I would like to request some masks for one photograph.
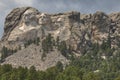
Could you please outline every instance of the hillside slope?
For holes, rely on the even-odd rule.
[[[120,47],[120,13],[113,13],[108,15],[103,12],[97,11],[96,13],[92,14],[82,14],[79,12],[72,11],[72,12],[53,14],[49,14],[40,12],[36,9],[31,7],[23,7],[21,8],[17,8],[10,12],[6,18],[5,23],[4,30],[4,34],[1,40],[0,47],[2,56],[1,57],[1,64],[12,64],[14,68],[15,67],[21,66],[26,67],[34,66],[38,69],[44,70],[55,65],[58,61],[60,61],[65,65],[69,63],[69,59],[73,56],[77,57],[85,54],[91,51],[94,44],[98,44],[101,45],[108,42],[111,49],[119,49]],[[101,53],[101,56],[108,56],[104,53]],[[41,59],[42,56],[44,60]]]

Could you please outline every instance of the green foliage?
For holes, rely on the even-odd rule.
[[[59,45],[60,41],[59,36],[57,36],[56,43],[57,47]]]
[[[40,39],[38,36],[36,40],[35,39],[35,44],[38,45],[39,45]]]
[[[45,38],[42,42],[42,48],[45,53],[49,53],[48,52],[53,50],[53,45],[54,45],[53,41],[54,41],[51,35],[52,34],[48,34],[48,37],[47,35],[46,40]]]
[[[18,51],[17,50],[17,49],[12,50],[14,49],[8,49],[7,47],[3,46],[1,50],[1,62],[7,57],[12,54]]]
[[[35,45],[39,46],[40,38],[38,36],[36,39],[32,40],[31,39],[29,40],[25,43],[24,42],[24,46],[25,48],[32,44],[37,44]]]
[[[43,53],[49,53],[51,50],[52,52],[54,47],[55,48],[59,51],[60,51],[63,56],[69,59],[70,57],[70,53],[71,55],[72,49],[70,45],[68,49],[67,46],[67,45],[65,41],[61,41],[61,43],[59,37],[55,38],[57,39],[55,41],[54,38],[50,35],[52,34],[48,34],[48,36],[42,41],[42,45]],[[43,55],[44,55],[45,54],[43,54]]]
[[[55,80],[55,79],[58,74],[59,73],[57,68],[56,67],[52,67],[46,70],[46,76],[45,80]]]
[[[27,74],[27,79],[25,80],[38,80],[38,76],[34,66],[30,67],[30,68]]]
[[[61,72],[63,71],[63,66],[62,62],[58,61],[56,65],[56,66],[60,73]]]
[[[62,41],[57,44],[57,48],[61,53],[62,55],[68,59],[73,59],[73,55],[71,46],[69,45],[68,47],[65,41]]]
[[[120,79],[119,77],[120,73],[119,71],[120,67],[119,63],[120,59],[120,53],[118,52],[117,54],[112,57],[109,58],[105,60],[101,58],[98,57],[94,58],[90,55],[85,55],[75,59],[63,70],[63,64],[60,62],[57,63],[55,67],[50,68],[45,71],[37,71],[36,72],[35,67],[32,66],[30,69],[20,67],[16,69],[17,68],[12,68],[11,65],[4,65],[0,66],[0,80],[118,80]],[[99,70],[98,71],[98,72],[95,71]]]
[[[17,71],[18,76],[17,74],[18,78],[18,80],[25,80],[25,79],[27,75],[27,70],[28,72],[27,68],[25,68],[19,67]]]
[[[68,57],[67,50],[67,46],[65,41],[62,41],[58,46],[58,50],[60,51],[63,56]]]
[[[82,80],[83,72],[78,68],[74,66],[70,66],[66,68],[63,72],[64,73],[60,73],[56,78],[56,80]]]
[[[61,61],[57,62],[56,66],[50,68],[45,71],[36,71],[34,66],[33,66],[29,69],[20,67],[16,69],[17,68],[12,68],[12,66],[10,65],[0,65],[0,80],[120,80],[120,64],[119,66],[120,58],[120,50],[118,49],[111,48],[111,41],[110,37],[105,43],[105,41],[100,45],[97,43],[91,45],[91,49],[87,51],[86,52],[85,54],[81,56],[76,58],[77,57],[72,56],[72,58],[69,58],[69,54],[70,56],[72,53],[72,49],[69,45],[68,47],[65,41],[60,42],[59,38],[59,36],[55,42],[52,37],[50,33],[43,41],[42,43],[43,53],[41,57],[41,59],[45,60],[44,59],[45,56],[46,58],[46,54],[53,50],[54,47],[56,47],[61,53],[64,56],[70,59],[71,61],[66,67],[60,62]],[[3,47],[2,51],[3,53],[8,53],[9,50],[7,48]],[[39,45],[39,39],[35,41],[33,41],[34,44]],[[29,45],[32,43],[31,41],[28,41],[27,45]],[[106,58],[102,58],[103,54]],[[2,55],[4,56],[6,54]]]
[[[120,80],[120,76],[119,76],[114,80]]]
[[[95,74],[97,73],[90,72],[88,73],[87,74],[83,76],[83,80],[101,80],[100,75]]]
[[[1,59],[3,59],[7,57],[8,55],[8,50],[4,45],[1,51],[2,55],[1,54]]]

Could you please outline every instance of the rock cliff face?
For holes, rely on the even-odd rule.
[[[91,45],[94,43],[102,44],[103,41],[107,41],[110,36],[111,40],[111,47],[118,48],[118,46],[120,39],[120,13],[113,13],[108,15],[104,13],[99,11],[93,14],[80,14],[80,12],[74,12],[76,11],[71,12],[54,14],[48,14],[40,12],[36,9],[31,7],[23,7],[21,8],[17,8],[10,12],[6,18],[5,22],[4,33],[4,34],[1,40],[1,47],[5,46],[9,49],[16,49],[21,48],[19,51],[12,55],[6,58],[4,62],[2,64],[10,63],[11,64],[16,67],[20,66],[29,67],[33,65],[38,69],[42,69],[43,70],[55,65],[56,63],[62,59],[62,63],[67,64],[69,61],[63,56],[60,53],[55,46],[53,50],[49,52],[52,54],[48,54],[45,61],[40,60],[41,59],[40,57],[42,53],[44,53],[42,49],[42,44],[43,42],[50,33],[52,37],[55,41],[58,41],[58,36],[59,38],[59,42],[65,42],[67,47],[71,49],[71,52],[79,56],[87,51],[91,50]],[[40,39],[39,46],[34,46],[33,44],[26,48],[24,44],[30,40],[35,40],[39,38]],[[52,65],[47,65],[47,64],[51,64]],[[41,52],[39,51],[37,50],[41,50]],[[36,62],[39,60],[40,62]],[[29,58],[33,57],[32,58],[32,59]]]
[[[3,41],[8,40],[8,38],[11,32],[14,28],[17,28],[15,27],[19,25],[21,20],[22,20],[22,17],[26,14],[24,13],[30,10],[34,12],[34,13],[38,13],[39,12],[35,9],[30,7],[24,7],[22,8],[17,8],[10,12],[7,16],[5,21],[4,34],[2,38]]]

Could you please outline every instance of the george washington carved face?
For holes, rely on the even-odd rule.
[[[24,23],[28,26],[31,26],[36,27],[38,24],[38,20],[36,16],[36,13],[34,11],[30,10],[29,10],[25,12],[23,16],[23,19],[22,19]]]

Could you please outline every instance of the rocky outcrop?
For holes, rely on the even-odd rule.
[[[30,68],[31,66],[35,66],[37,70],[46,70],[47,68],[55,66],[58,61],[62,62],[64,66],[68,64],[69,62],[64,56],[60,54],[61,53],[57,51],[53,51],[49,53],[46,57],[45,56],[43,60],[42,57],[43,53],[39,51],[41,51],[41,50],[40,46],[37,46],[33,44],[31,45],[27,48],[20,51],[19,51],[13,55],[9,56],[3,64],[2,62],[2,65],[7,64],[12,64],[12,66],[18,68],[19,66],[26,67]]]
[[[2,41],[3,41],[7,40],[12,30],[18,25],[19,25],[19,24],[21,20],[24,15],[24,13],[28,10],[33,10],[37,15],[38,12],[39,11],[34,8],[30,7],[23,7],[21,8],[16,8],[8,14],[5,20],[4,35],[3,33]]]
[[[64,57],[61,54],[54,44],[53,49],[54,50],[49,52],[52,54],[48,54],[48,55],[45,62],[41,61],[40,58],[43,51],[37,51],[33,48],[42,50],[42,44],[43,42],[50,33],[52,37],[54,39],[53,41],[65,42],[67,47],[71,49],[71,52],[78,56],[82,55],[83,54],[87,51],[91,50],[91,45],[95,43],[97,43],[101,45],[103,41],[107,41],[109,37],[111,41],[111,47],[118,48],[119,48],[120,36],[120,13],[113,13],[108,15],[103,12],[99,11],[93,14],[82,14],[79,12],[74,11],[70,12],[54,14],[50,14],[42,13],[35,9],[36,8],[27,7],[23,7],[21,8],[17,8],[10,12],[6,18],[4,30],[4,34],[2,38],[2,42],[1,45],[6,47],[10,49],[17,49],[20,47],[22,47],[19,51],[12,55],[7,58],[3,64],[5,64],[9,63],[16,67],[20,66],[29,67],[33,65],[38,69],[42,69],[43,70],[56,64],[58,62],[56,61],[61,61],[60,57],[61,58],[63,59],[63,63],[67,64],[68,60]],[[29,45],[32,47],[25,47],[24,44],[25,44],[29,41],[33,41],[39,38],[40,39],[39,46],[37,46]],[[44,66],[48,64],[52,64],[47,66]],[[38,61],[39,59],[40,63],[36,61]]]

